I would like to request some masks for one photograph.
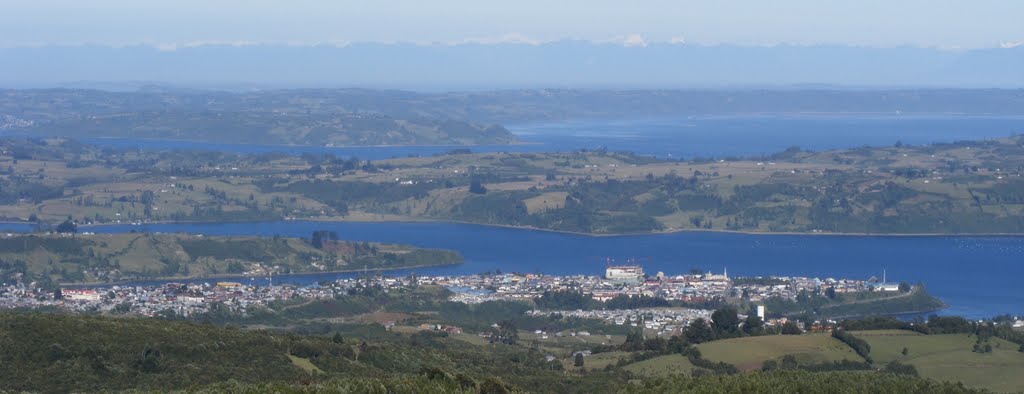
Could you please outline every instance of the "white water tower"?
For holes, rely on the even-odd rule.
[[[763,322],[764,321],[766,320],[766,309],[764,305],[758,305],[757,308],[757,316],[761,318]]]

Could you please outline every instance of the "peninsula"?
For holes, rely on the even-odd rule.
[[[237,277],[366,270],[390,270],[415,267],[460,264],[463,258],[457,252],[378,243],[342,241],[333,232],[317,231],[308,239],[277,237],[228,237],[176,234],[125,233],[117,234],[70,233],[38,234],[10,234],[0,237],[0,282],[35,282],[37,287],[48,288],[64,284],[87,283],[97,284],[135,280],[158,279],[170,280],[200,277]]]
[[[1024,200],[1024,141],[1022,137],[916,146],[871,147],[815,152],[793,147],[777,154],[754,158],[696,158],[669,160],[609,150],[533,153],[473,153],[468,148],[428,157],[411,157],[372,161],[326,155],[242,154],[175,151],[157,152],[104,149],[65,139],[33,139],[7,137],[0,140],[0,216],[6,220],[35,222],[52,227],[70,217],[78,224],[135,223],[166,221],[237,221],[289,219],[374,221],[403,220],[451,221],[594,234],[643,233],[690,230],[825,234],[1024,234],[1022,204]]]

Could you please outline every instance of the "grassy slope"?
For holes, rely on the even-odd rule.
[[[234,262],[247,270],[264,265],[275,265],[294,273],[322,271],[312,263],[322,263],[333,256],[311,246],[304,240],[292,238],[228,237],[200,237],[182,234],[158,234],[125,233],[121,234],[81,234],[73,236],[34,234],[0,238],[0,261],[24,261],[29,272],[36,274],[51,274],[54,279],[66,282],[103,280],[90,272],[81,277],[73,276],[62,277],[61,270],[79,272],[88,267],[103,267],[102,272],[117,268],[123,276],[173,277],[239,274],[231,271],[230,264]],[[362,269],[364,265],[374,268],[398,268],[411,265],[456,263],[462,259],[453,252],[426,250],[397,245],[372,244],[379,252],[375,255],[357,255],[352,252],[339,253],[336,257],[342,261],[332,269]],[[349,262],[358,263],[357,266],[348,267]],[[176,263],[178,269],[168,268]]]
[[[865,340],[871,345],[871,355],[877,363],[886,363],[893,360],[913,365],[917,368],[922,377],[938,380],[960,381],[971,387],[985,388],[997,391],[1018,391],[1024,389],[1024,353],[1018,352],[1018,345],[993,337],[990,342],[994,348],[992,353],[985,354],[971,352],[977,338],[963,334],[923,335],[912,332],[893,330],[855,332],[854,335]],[[908,356],[901,355],[903,347],[908,349]]]
[[[807,393],[830,392],[853,393],[959,393],[971,391],[955,385],[943,384],[906,376],[850,372],[820,373],[798,372],[781,372],[765,373],[758,372],[750,374],[726,375],[708,375],[694,378],[683,375],[660,379],[651,379],[641,383],[631,391],[639,393],[671,393],[688,392],[705,393]]]
[[[786,355],[794,355],[802,363],[817,363],[844,360],[864,361],[846,345],[827,334],[808,334],[806,335],[787,335],[738,338],[715,341],[698,345],[698,348],[706,359],[717,362],[725,362],[735,365],[742,370],[752,370],[760,368],[764,361],[778,359]]]
[[[690,375],[695,368],[691,362],[684,356],[677,354],[671,354],[657,357],[642,361],[625,365],[623,369],[632,373],[647,377],[659,377],[679,374],[686,375]]]

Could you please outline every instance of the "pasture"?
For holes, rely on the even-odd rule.
[[[747,371],[759,369],[765,361],[779,359],[786,355],[794,355],[801,364],[830,362],[843,360],[864,361],[846,345],[827,334],[807,334],[805,335],[780,335],[738,338],[720,340],[701,344],[697,346],[704,358],[717,362],[725,362],[733,365],[742,370]]]
[[[977,353],[972,351],[977,338],[972,335],[960,334],[922,335],[914,332],[895,330],[853,332],[854,335],[867,341],[871,347],[871,356],[877,364],[882,365],[894,360],[915,366],[922,377],[943,381],[961,381],[967,386],[987,389],[1000,392],[1019,391],[1024,387],[1024,353],[1019,352],[1019,345],[997,338],[987,340],[993,349],[991,353]],[[903,348],[907,348],[907,355],[902,354]]]

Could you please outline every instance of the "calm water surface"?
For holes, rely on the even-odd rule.
[[[510,125],[508,129],[519,136],[524,145],[484,145],[467,147],[476,152],[519,152],[570,151],[605,147],[614,151],[630,151],[640,154],[674,158],[748,156],[776,153],[794,145],[811,150],[891,145],[899,141],[908,144],[916,144],[1005,137],[1015,133],[1024,133],[1024,117],[931,116],[747,116],[743,117],[694,117],[612,120],[572,121]],[[273,152],[282,152],[297,155],[304,153],[330,153],[342,157],[355,157],[374,160],[410,156],[428,156],[466,146],[366,147],[338,147],[226,144],[177,141],[96,138],[82,140],[90,143],[118,148],[156,150],[211,150],[247,154]]]
[[[424,274],[470,274],[494,270],[556,274],[602,274],[605,258],[612,258],[618,261],[634,258],[651,274],[661,270],[667,274],[684,273],[695,267],[720,272],[726,268],[732,276],[787,275],[866,279],[886,271],[890,281],[922,282],[934,294],[951,306],[942,313],[981,318],[1005,313],[1024,314],[1024,292],[1019,291],[1020,278],[1024,277],[1024,237],[921,237],[764,235],[701,232],[601,237],[475,225],[444,223],[358,223],[277,221],[253,223],[116,225],[93,227],[88,230],[105,233],[135,231],[162,232],[184,232],[211,235],[249,235],[307,237],[315,230],[334,230],[344,239],[408,244],[420,247],[454,249],[463,253],[466,261],[462,265],[415,270]],[[321,274],[297,276],[290,279],[303,284],[347,275]]]
[[[345,239],[399,243],[458,250],[467,258],[464,265],[416,270],[426,274],[469,274],[498,269],[509,271],[600,275],[606,257],[619,261],[634,257],[650,272],[683,273],[694,267],[719,272],[727,267],[731,275],[791,275],[854,278],[880,277],[885,269],[891,281],[923,282],[929,291],[951,305],[944,313],[983,318],[1002,313],[1024,314],[1024,294],[1019,287],[1024,274],[1024,237],[904,237],[757,235],[714,233],[686,233],[608,237],[593,237],[527,230],[443,223],[326,223],[284,221],[263,223],[123,225],[95,227],[89,230],[103,232],[149,231],[156,232],[184,232],[215,235],[274,235],[307,237],[316,229],[335,230]],[[649,119],[573,121],[513,125],[508,128],[529,144],[468,147],[475,152],[569,151],[604,147],[663,157],[720,157],[770,154],[794,145],[813,150],[890,145],[898,141],[914,144],[1003,137],[1024,132],[1024,117],[939,116],[750,116],[746,117],[684,117]],[[128,139],[89,139],[91,143],[114,147],[150,150],[212,150],[240,153],[284,152],[289,154],[324,153],[368,159],[430,155],[462,147],[442,146],[414,147],[308,147],[265,145],[219,144]],[[287,280],[308,284],[347,275],[342,274],[289,276]],[[0,231],[28,231],[30,226],[0,223]]]

